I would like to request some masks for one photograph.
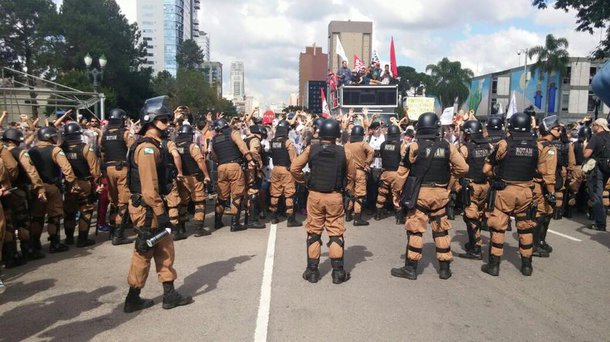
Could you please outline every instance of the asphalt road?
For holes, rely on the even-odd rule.
[[[207,237],[191,237],[176,244],[177,289],[195,298],[194,304],[171,310],[161,309],[162,289],[152,272],[142,296],[155,299],[156,306],[136,314],[123,314],[122,305],[128,288],[126,282],[132,245],[112,246],[103,233],[97,237],[98,244],[86,249],[71,248],[67,253],[51,255],[18,268],[2,271],[8,288],[0,297],[0,341],[40,340],[53,341],[113,340],[142,341],[174,340],[179,341],[251,341],[256,339],[274,341],[509,341],[610,341],[610,276],[608,272],[610,234],[584,229],[585,219],[553,221],[550,229],[566,236],[549,233],[548,239],[555,249],[550,258],[534,260],[534,276],[524,278],[519,271],[520,262],[516,232],[508,232],[500,277],[492,277],[480,271],[481,262],[456,258],[452,265],[453,277],[446,281],[438,279],[432,236],[428,231],[424,236],[424,258],[420,264],[420,277],[415,281],[390,277],[390,268],[403,265],[406,236],[403,227],[395,225],[391,217],[364,227],[349,227],[346,236],[346,267],[352,274],[352,280],[341,285],[332,285],[327,253],[323,254],[321,266],[322,280],[314,285],[300,278],[306,263],[304,228],[287,228],[284,222],[266,229],[232,233],[226,227]],[[466,238],[463,221],[459,218],[454,222],[452,250],[459,253]]]

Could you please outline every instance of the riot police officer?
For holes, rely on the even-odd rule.
[[[253,125],[249,127],[251,135],[244,139],[245,142],[254,163],[246,166],[246,173],[245,171],[247,193],[246,218],[245,223],[248,228],[265,228],[265,224],[259,221],[259,214],[260,210],[258,209],[259,199],[259,192],[262,182],[262,175],[263,164],[262,160],[263,150],[261,142],[263,135],[266,135],[266,129],[260,125]]]
[[[531,131],[531,124],[530,117],[523,113],[514,113],[508,122],[509,136],[498,143],[494,150],[487,158],[483,169],[485,174],[493,177],[491,188],[490,201],[488,205],[492,210],[488,218],[488,224],[491,232],[490,251],[488,263],[482,266],[482,271],[493,276],[498,276],[501,257],[503,252],[505,233],[511,215],[515,217],[519,238],[519,249],[522,261],[521,266],[521,273],[526,276],[532,275],[532,255],[535,209],[534,203],[538,203],[531,192],[534,185],[533,180],[537,173],[544,179],[549,193],[546,197],[548,201],[553,201],[556,163],[556,153],[553,147],[536,141]]]
[[[487,177],[483,172],[483,168],[485,160],[493,148],[483,135],[483,128],[481,124],[478,120],[470,120],[463,124],[462,131],[464,134],[464,144],[460,146],[459,151],[464,157],[469,167],[468,173],[460,180],[462,199],[464,210],[463,218],[466,225],[468,237],[468,242],[465,247],[466,252],[458,255],[459,257],[482,260],[481,249],[482,244],[480,230],[485,208],[485,204],[489,189],[489,185]]]
[[[349,137],[350,142],[344,145],[345,150],[349,151],[354,159],[354,163],[356,167],[356,176],[351,184],[346,185],[350,193],[350,197],[347,210],[346,215],[346,221],[351,221],[353,211],[354,226],[366,226],[370,223],[362,219],[362,208],[364,204],[364,199],[367,193],[367,174],[370,170],[370,164],[372,163],[375,152],[364,139],[365,132],[363,127],[359,125],[355,125],[352,129]]]
[[[351,153],[336,144],[336,139],[340,138],[341,134],[340,124],[335,119],[325,119],[322,123],[319,130],[320,144],[309,146],[294,161],[291,166],[290,171],[298,183],[305,183],[305,178],[302,170],[308,163],[312,173],[308,181],[309,194],[307,201],[307,210],[308,214],[305,227],[307,232],[307,266],[302,278],[312,283],[316,283],[320,277],[318,266],[320,258],[322,241],[321,235],[325,229],[329,236],[329,253],[332,269],[332,280],[334,284],[340,284],[350,279],[350,274],[344,270],[344,211],[342,193],[347,183],[351,183],[355,176],[356,169]]]
[[[170,220],[164,205],[162,196],[170,192],[169,186],[172,182],[171,176],[166,168],[171,156],[162,143],[162,137],[168,126],[170,117],[170,113],[162,98],[153,101],[149,100],[140,113],[140,122],[142,126],[140,133],[141,137],[130,147],[128,154],[128,184],[131,194],[129,205],[129,213],[138,233],[135,244],[128,276],[129,291],[124,304],[124,312],[128,313],[144,309],[152,306],[154,301],[140,298],[140,293],[146,282],[148,276],[152,258],[154,258],[159,281],[163,283],[163,308],[168,309],[192,303],[192,298],[183,296],[174,289],[174,281],[178,276],[173,266],[175,257],[173,240],[167,236],[163,237],[152,243],[153,237],[157,238],[159,233],[171,226]]]
[[[205,183],[210,183],[210,178],[204,158],[200,148],[197,144],[193,143],[194,131],[192,125],[182,125],[177,132],[175,143],[181,159],[183,177],[177,184],[181,200],[181,210],[186,210],[186,207],[192,199],[194,206],[194,220],[197,226],[195,237],[211,235],[211,229],[205,225],[204,221],[205,217],[205,201],[206,197],[205,188]]]
[[[557,151],[557,157],[558,163],[556,173],[556,194],[557,202],[553,212],[553,218],[557,220],[561,219],[567,213],[568,203],[563,199],[568,199],[570,192],[569,186],[571,177],[576,164],[574,150],[567,133],[565,126],[561,126],[561,131],[558,139],[553,140],[553,143]]]
[[[108,195],[112,208],[110,220],[113,226],[112,235],[112,245],[130,244],[130,240],[126,238],[124,232],[128,223],[128,204],[130,196],[129,190],[127,184],[127,176],[126,157],[128,149],[134,141],[129,132],[125,127],[125,121],[127,117],[127,113],[119,107],[111,110],[108,116],[108,123],[101,137],[101,150],[103,163],[102,170],[108,181]]]
[[[375,220],[380,220],[383,215],[383,209],[386,203],[388,196],[392,199],[392,203],[397,204],[403,186],[406,179],[405,175],[407,171],[405,167],[401,165],[401,161],[407,149],[407,144],[403,144],[400,140],[401,133],[399,127],[395,125],[391,125],[388,129],[387,134],[387,139],[380,145],[380,151],[382,166],[382,172],[380,177],[378,194],[376,206]],[[404,212],[401,207],[394,205],[395,212],[396,224],[404,224]]]
[[[574,168],[571,174],[570,185],[571,195],[569,201],[568,210],[570,214],[573,208],[576,204],[576,197],[583,197],[580,190],[584,179],[584,174],[582,170],[582,167],[585,161],[584,154],[584,150],[586,143],[590,138],[591,134],[591,127],[583,125],[578,132],[578,140],[572,143],[572,148],[574,152],[575,162]]]
[[[489,142],[493,145],[496,145],[500,140],[504,139],[506,135],[505,132],[504,121],[501,116],[490,116],[486,123],[486,128]]]
[[[4,166],[4,162],[0,158],[0,198],[8,194],[7,190],[11,188],[11,184],[10,179],[8,172]],[[6,221],[3,208],[0,201],[0,239],[4,235],[6,228]],[[0,295],[6,290],[6,287],[2,280],[1,266],[0,269]],[[0,256],[4,255],[3,254],[3,247],[0,243]]]
[[[270,187],[270,202],[271,222],[275,224],[279,223],[277,214],[279,198],[284,195],[286,212],[288,216],[287,227],[293,227],[300,226],[303,224],[296,220],[294,209],[294,196],[296,192],[295,180],[289,170],[293,161],[297,158],[296,148],[290,139],[288,139],[288,128],[284,126],[279,126],[276,129],[274,138],[270,141],[270,151],[273,164],[273,168],[271,172]]]
[[[38,142],[28,152],[32,161],[44,184],[46,199],[38,198],[32,201],[32,217],[31,230],[34,239],[39,239],[43,229],[45,215],[48,215],[47,224],[47,230],[49,234],[50,245],[49,248],[50,253],[54,253],[67,251],[68,247],[60,242],[60,221],[64,213],[62,194],[62,180],[60,174],[62,174],[66,183],[68,191],[72,194],[76,194],[80,193],[81,189],[76,181],[76,177],[69,162],[61,148],[55,146],[58,136],[57,128],[51,127],[43,127],[38,130],[37,134]]]
[[[82,131],[80,126],[76,122],[71,122],[63,126],[63,142],[61,147],[73,170],[77,179],[76,182],[81,190],[78,194],[66,194],[64,208],[64,227],[66,234],[65,242],[69,245],[73,243],[75,229],[78,224],[78,236],[77,247],[86,247],[95,244],[94,239],[89,239],[88,235],[90,228],[90,224],[93,214],[95,208],[94,204],[95,200],[92,196],[97,190],[97,185],[101,176],[97,157],[92,147],[82,141]],[[77,225],[76,218],[78,212],[80,214]]]
[[[418,261],[421,260],[423,248],[423,234],[427,228],[427,223],[431,221],[433,238],[436,246],[436,256],[439,263],[439,279],[447,279],[451,277],[450,263],[452,259],[450,246],[451,240],[448,231],[451,227],[446,215],[445,208],[449,200],[449,192],[448,187],[451,174],[458,179],[468,171],[468,166],[456,147],[440,137],[440,121],[436,113],[424,113],[419,117],[416,127],[416,141],[410,145],[401,163],[410,170],[403,190],[402,201],[408,210],[406,223],[407,237],[407,250],[404,267],[391,269],[391,274],[396,277],[401,277],[413,280],[417,279],[417,271]]]

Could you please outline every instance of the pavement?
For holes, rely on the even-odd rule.
[[[342,285],[333,285],[325,245],[320,267],[322,278],[317,284],[310,284],[301,278],[306,262],[305,233],[302,227],[289,229],[284,222],[262,229],[231,233],[227,226],[206,237],[193,237],[176,242],[177,290],[195,299],[191,305],[170,310],[161,309],[162,288],[152,271],[141,296],[155,299],[155,306],[137,313],[125,314],[121,308],[128,289],[126,281],[133,245],[112,246],[105,233],[98,235],[96,245],[84,249],[72,248],[66,253],[54,254],[20,267],[3,271],[3,278],[8,287],[0,297],[0,341],[158,341],[162,340],[189,341],[449,341],[610,341],[610,300],[608,264],[610,260],[610,234],[586,230],[584,217],[552,221],[548,241],[555,248],[550,258],[534,258],[534,274],[530,277],[521,276],[516,231],[507,233],[504,256],[499,277],[492,277],[479,271],[483,262],[456,258],[452,264],[453,276],[447,281],[439,280],[431,232],[424,234],[424,257],[420,263],[420,275],[417,281],[390,277],[390,268],[403,265],[406,239],[404,228],[395,224],[393,216],[365,227],[354,227],[348,222],[346,236],[346,268],[353,278]],[[459,216],[452,224],[452,249],[455,254],[461,252],[466,236],[464,224]],[[485,244],[489,234],[483,231]],[[195,227],[188,225],[190,235]]]

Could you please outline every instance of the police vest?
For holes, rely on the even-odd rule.
[[[573,146],[575,155],[575,159],[576,165],[583,165],[584,161],[584,159],[583,142],[579,141],[573,142]]]
[[[54,145],[47,145],[49,146],[40,147],[36,146],[31,148],[28,152],[33,164],[37,170],[41,178],[44,183],[49,184],[59,185],[61,182],[61,170],[59,166],[54,162],[52,157],[52,153],[55,147]]]
[[[135,162],[135,158],[134,153],[138,145],[145,143],[153,144],[160,151],[160,160],[156,166],[159,194],[161,195],[165,195],[169,194],[173,180],[173,178],[167,168],[169,161],[168,159],[169,153],[162,150],[167,150],[166,146],[165,146],[154,139],[147,137],[143,137],[139,139],[129,148],[127,162],[128,167],[127,180],[128,186],[132,194],[141,194],[142,192],[138,165]]]
[[[382,160],[382,169],[390,171],[397,171],[401,160],[401,142],[397,141],[386,141],[380,145],[380,152]]]
[[[217,159],[219,165],[230,163],[240,163],[242,158],[242,154],[235,143],[231,137],[232,130],[228,128],[215,136],[212,140],[212,147]]]
[[[311,190],[324,193],[338,192],[343,190],[346,183],[346,161],[344,148],[340,146],[332,144],[318,144],[310,146],[310,152],[308,162],[311,170],[311,174],[308,186]]]
[[[310,141],[310,145],[319,145],[321,141],[319,138],[312,138]]]
[[[450,154],[449,143],[445,140],[441,140],[438,148],[433,155],[432,147],[439,140],[424,140],[418,140],[418,149],[415,162],[412,166],[413,175],[422,178],[422,184],[446,184],[449,182],[450,174]],[[428,163],[431,165],[427,171],[426,168]],[[430,157],[433,160],[430,162]]]
[[[538,146],[533,136],[526,138],[517,138],[510,137],[506,139],[507,143],[507,151],[504,158],[498,162],[498,166],[497,175],[500,179],[510,181],[531,181],[534,177],[536,173],[538,160]]]
[[[287,137],[277,137],[272,139],[270,148],[274,166],[282,166],[290,169],[291,163],[290,158],[286,147],[286,143]]]
[[[192,156],[190,152],[191,146],[193,144],[192,140],[190,136],[183,138],[179,136],[176,140],[177,149],[180,155],[182,164],[183,175],[189,176],[192,175],[200,175],[201,171],[198,166],[198,165]]]
[[[84,156],[84,151],[85,144],[81,142],[82,143],[69,143],[65,142],[61,147],[73,170],[77,179],[84,179],[92,176],[87,161]]]
[[[567,167],[569,162],[569,143],[564,143],[559,140],[552,141],[552,145],[556,147],[557,153],[557,167],[558,169],[562,167]]]
[[[102,141],[101,145],[104,153],[104,162],[125,162],[128,149],[126,142],[125,144],[124,135],[125,131],[122,127],[120,128],[111,128],[105,131],[102,135]]]
[[[491,151],[490,150],[489,144],[478,144],[474,142],[469,142],[466,144],[468,155],[466,161],[469,166],[469,170],[467,174],[466,173],[466,178],[472,179],[476,183],[480,184],[486,182],[486,178],[483,172],[483,168],[486,158]]]
[[[10,152],[14,158],[14,159],[18,161],[18,174],[17,178],[13,181],[12,180],[13,185],[23,185],[32,183],[26,171],[19,162],[19,157],[24,148],[18,147],[14,147],[14,148],[10,150]]]
[[[496,144],[500,141],[504,139],[504,135],[502,134],[489,134],[488,138],[489,142],[495,145]]]

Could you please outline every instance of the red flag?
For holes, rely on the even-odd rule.
[[[398,72],[397,67],[395,50],[394,45],[393,37],[391,38],[390,51],[390,55],[391,71],[393,75],[393,77],[398,77]]]
[[[322,115],[324,118],[328,118],[330,115],[330,110],[328,104],[326,100],[325,95],[323,88],[320,88],[321,92],[322,106]]]
[[[366,68],[364,64],[355,53],[354,55],[354,68],[358,71],[360,71]]]

